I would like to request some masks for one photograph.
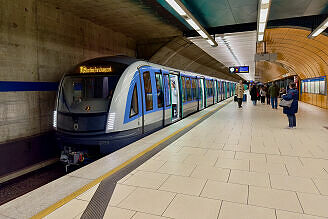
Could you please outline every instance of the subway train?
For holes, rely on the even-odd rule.
[[[90,154],[105,154],[110,153],[172,123],[180,120],[193,113],[201,110],[232,96],[234,92],[236,83],[195,73],[189,72],[155,64],[145,61],[123,56],[112,56],[92,59],[79,64],[63,77],[60,82],[56,100],[56,106],[53,118],[53,125],[56,132],[56,139],[62,151],[60,160],[68,166],[82,164]]]

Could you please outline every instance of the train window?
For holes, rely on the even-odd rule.
[[[210,85],[210,81],[208,80],[206,80],[206,87],[207,93],[207,97],[210,97],[211,95],[210,89],[211,91]]]
[[[181,78],[182,86],[182,96],[183,102],[186,102],[186,92],[185,94],[186,90],[185,88],[186,86],[185,87],[186,82],[185,84],[186,79],[183,75]]]
[[[146,111],[152,110],[153,108],[153,100],[152,89],[150,73],[151,72],[147,71],[143,73],[144,88],[145,92]]]
[[[192,100],[191,87],[191,83],[190,78],[186,78],[186,89],[187,97],[187,101],[191,101]]]
[[[196,100],[197,98],[197,92],[196,83],[196,79],[191,79],[192,81],[192,94],[193,100]]]
[[[158,108],[162,108],[164,104],[163,103],[164,96],[163,93],[162,76],[160,73],[155,73],[156,85],[157,92],[157,96]]]
[[[169,79],[169,75],[164,75],[164,81],[165,93],[164,91],[165,95],[165,99],[166,107],[170,106],[171,105],[170,96],[170,92]]]
[[[138,109],[138,99],[137,86],[135,83],[134,87],[131,101],[130,114],[130,118],[138,114],[139,114]]]
[[[115,89],[120,77],[121,76],[65,76],[60,89],[60,93],[58,101],[58,111],[62,112],[79,113],[98,113],[107,112],[114,94]],[[92,105],[91,109],[84,106],[88,106]],[[93,104],[96,102],[98,104]]]

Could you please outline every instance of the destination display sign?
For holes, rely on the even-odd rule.
[[[232,73],[249,73],[249,66],[236,66],[232,67],[229,67],[229,72]]]
[[[107,67],[92,67],[84,66],[80,66],[79,68],[79,72],[83,74],[84,73],[107,73],[112,72],[112,68],[111,66]]]

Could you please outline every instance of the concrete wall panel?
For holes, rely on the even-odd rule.
[[[133,39],[109,29],[95,24],[65,11],[43,1],[31,0],[0,0],[0,81],[42,81],[57,82],[68,70],[81,61],[95,57],[120,54],[135,57],[136,43]],[[29,91],[27,92],[0,92],[0,143],[45,132],[51,130],[52,112],[54,108],[55,98],[55,91]]]

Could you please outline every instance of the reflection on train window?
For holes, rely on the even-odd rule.
[[[183,76],[181,77],[182,87],[182,95],[183,103],[186,102],[186,94],[185,91],[186,93],[185,84],[186,78]]]
[[[218,81],[214,82],[216,83],[216,95],[218,101],[219,98],[219,85]]]
[[[170,98],[170,94],[169,79],[169,75],[164,75],[164,79],[165,93],[165,99],[166,107],[170,106],[171,103]]]
[[[162,108],[163,106],[163,101],[164,97],[163,92],[162,79],[162,75],[159,73],[155,73],[156,85],[157,92],[157,96],[158,108]]]
[[[134,86],[131,102],[130,114],[130,118],[134,116],[139,114],[138,109],[138,100],[137,85],[135,84]]]
[[[107,112],[113,96],[114,91],[120,77],[120,76],[67,76],[63,79],[62,86],[61,85],[58,106],[58,112],[83,113],[96,113]]]
[[[214,92],[213,91],[213,81],[211,81],[213,80],[209,81],[210,87],[210,96],[212,97]]]
[[[198,98],[197,95],[197,94],[196,79],[191,79],[192,81],[192,96],[193,100],[196,100]]]
[[[186,78],[186,89],[187,97],[187,101],[191,101],[192,100],[191,89],[191,85],[190,78]]]
[[[147,71],[143,73],[144,88],[145,92],[146,111],[152,110],[153,108],[153,100],[152,89],[151,82],[150,73],[151,72]]]
[[[209,97],[213,96],[212,92],[213,86],[212,81],[206,80],[206,84],[207,92],[208,97]]]

